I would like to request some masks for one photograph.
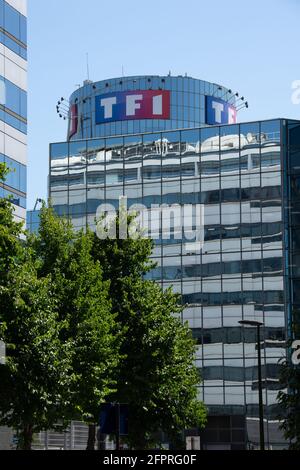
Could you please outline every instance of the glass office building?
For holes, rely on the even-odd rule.
[[[297,227],[299,216],[299,183],[300,121],[276,120],[231,125],[196,128],[192,129],[83,140],[52,144],[50,154],[50,196],[57,214],[71,218],[76,228],[95,227],[95,215],[98,207],[105,202],[118,209],[120,195],[128,197],[128,205],[141,204],[149,208],[154,204],[204,205],[204,244],[201,250],[195,250],[195,245],[187,240],[174,237],[175,227],[171,227],[169,237],[160,232],[152,255],[158,266],[147,276],[181,294],[184,306],[182,320],[188,322],[198,343],[197,364],[202,371],[203,382],[199,387],[199,396],[208,405],[210,420],[202,438],[203,448],[244,448],[258,445],[258,377],[255,329],[241,327],[238,322],[243,319],[263,321],[263,388],[266,438],[269,448],[279,448],[285,443],[278,429],[278,415],[277,396],[280,387],[278,379],[279,360],[285,357],[291,316],[299,304],[299,287],[297,261],[299,257]]]
[[[208,426],[201,436],[203,449],[234,449],[257,448],[259,444],[258,376],[256,330],[239,326],[241,320],[262,320],[263,387],[265,436],[268,448],[275,449],[286,445],[278,426],[279,361],[286,357],[286,340],[291,335],[290,324],[300,302],[297,261],[299,257],[297,228],[299,216],[300,146],[300,122],[282,119],[237,124],[232,108],[236,105],[236,96],[223,87],[187,77],[150,77],[107,80],[94,84],[90,82],[70,97],[68,141],[50,145],[49,194],[56,212],[71,219],[76,229],[95,226],[95,216],[100,205],[109,204],[110,210],[119,208],[119,198],[126,196],[128,207],[143,205],[155,221],[155,246],[152,257],[158,265],[147,277],[180,294],[184,307],[181,320],[189,323],[197,343],[197,363],[204,379],[199,388],[199,398],[203,399],[209,410]],[[201,247],[182,231],[174,216],[166,233],[159,207],[201,207],[203,216],[203,243]],[[197,229],[195,211],[191,217],[191,231]],[[84,111],[84,106],[91,106],[93,112]],[[161,113],[160,120],[150,113]],[[119,92],[118,87],[129,91]]]
[[[26,221],[26,195],[27,191],[26,184],[27,145],[27,33],[26,0],[0,0],[0,162],[5,162],[11,170],[4,184],[0,183],[0,197],[11,195],[15,208],[15,215],[18,220]]]
[[[40,223],[40,210],[28,210],[26,216],[26,229],[31,233],[37,233],[39,229]]]

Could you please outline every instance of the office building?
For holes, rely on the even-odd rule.
[[[26,222],[26,195],[27,191],[26,178],[27,152],[27,27],[27,0],[0,0],[0,162],[5,162],[11,171],[7,177],[5,183],[0,182],[0,197],[11,196],[16,220]],[[9,449],[12,444],[12,433],[5,428],[0,428],[0,449]]]
[[[0,0],[0,162],[5,162],[11,170],[4,184],[0,183],[0,197],[11,195],[15,210],[16,220],[26,221],[26,195],[27,191],[26,184],[27,146],[27,35],[26,0]]]
[[[99,91],[97,84],[89,83],[70,98],[69,141],[51,144],[49,190],[53,206],[59,215],[69,217],[77,229],[89,226],[96,230],[95,219],[98,208],[104,203],[118,210],[120,197],[126,196],[128,207],[142,205],[148,209],[148,216],[156,218],[155,248],[152,256],[158,265],[147,277],[180,294],[184,305],[182,320],[189,323],[197,343],[197,364],[204,380],[199,387],[199,398],[205,401],[209,412],[208,427],[202,435],[202,448],[207,449],[236,449],[259,448],[258,376],[256,334],[255,329],[241,327],[239,320],[262,320],[263,390],[266,444],[269,449],[278,449],[286,445],[278,426],[279,361],[286,357],[286,343],[293,313],[298,307],[299,297],[297,227],[299,217],[300,145],[300,122],[282,119],[236,124],[235,97],[218,85],[203,84],[189,78],[159,78],[145,77],[137,79],[135,91],[118,93],[120,82],[132,83],[133,78],[113,80],[109,93]],[[199,246],[196,229],[194,240],[182,233],[175,216],[167,230],[157,223],[157,209],[164,206],[201,206],[204,215],[203,245]],[[193,118],[171,122],[175,106],[182,111],[183,103],[192,103],[199,86],[200,92],[200,106],[191,106]],[[90,115],[80,104],[81,100],[95,107]],[[153,109],[160,113],[161,119],[153,119]],[[154,94],[144,93],[143,85]],[[181,91],[173,92],[180,82]],[[193,218],[192,229],[197,228]],[[163,95],[169,89],[168,98]],[[199,116],[196,124],[195,113]]]

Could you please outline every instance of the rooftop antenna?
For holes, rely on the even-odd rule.
[[[36,211],[37,207],[39,203],[42,204],[43,202],[43,200],[39,198],[37,199],[36,200],[35,205],[33,211]]]
[[[122,77],[124,77],[124,66],[122,64]]]
[[[90,82],[90,78],[89,63],[89,55],[90,54],[86,53],[87,65],[87,78]]]

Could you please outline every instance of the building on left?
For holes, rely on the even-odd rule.
[[[27,185],[26,171],[27,163],[27,0],[0,0],[0,162],[5,162],[11,170],[4,184],[0,182],[0,197],[11,196],[15,209],[15,216],[17,220],[26,222],[26,207]]]
[[[26,211],[27,179],[26,175],[27,161],[27,0],[0,0],[0,162],[5,162],[11,170],[5,182],[0,184],[0,197],[11,196],[14,207],[15,218],[19,221],[26,222]],[[14,439],[12,431],[6,428],[0,427],[0,449],[9,449],[13,447]]]

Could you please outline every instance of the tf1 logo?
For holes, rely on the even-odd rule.
[[[206,124],[210,125],[227,124],[235,124],[237,121],[237,112],[235,107],[230,105],[225,101],[221,99],[211,96],[206,96]]]
[[[96,97],[96,124],[101,124],[109,122],[126,120],[149,119],[170,119],[170,91],[136,90],[134,91],[118,92],[101,95]]]

